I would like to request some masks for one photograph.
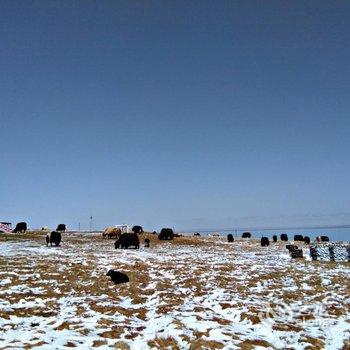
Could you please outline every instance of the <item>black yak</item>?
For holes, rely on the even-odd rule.
[[[296,250],[298,249],[298,246],[297,245],[289,244],[287,245],[286,246],[286,250],[287,248],[289,252],[293,252],[291,251]]]
[[[129,277],[125,274],[118,271],[112,270],[112,269],[107,272],[106,276],[109,276],[114,283],[116,284],[129,282]]]
[[[142,227],[138,225],[136,225],[132,227],[132,231],[135,233],[136,233],[140,234],[144,232]]]
[[[294,241],[304,241],[304,237],[301,235],[294,235]]]
[[[293,259],[300,258],[304,257],[303,256],[303,250],[301,249],[296,248],[298,249],[294,249],[290,251],[290,253]]]
[[[269,243],[269,238],[267,237],[262,237],[261,240],[261,246],[269,246],[270,242]]]
[[[58,231],[65,232],[66,230],[66,225],[64,224],[59,224],[57,227],[56,231]]]
[[[251,238],[251,233],[249,232],[245,232],[242,234],[242,238]]]
[[[196,232],[195,231],[194,236],[200,236],[202,235],[198,232]]]
[[[115,249],[117,249],[120,247],[123,249],[127,249],[131,246],[134,246],[135,249],[139,249],[140,242],[139,239],[138,234],[134,233],[124,233],[120,235],[117,241],[115,241],[114,246],[115,244]]]
[[[159,235],[158,236],[159,240],[172,240],[174,237],[174,233],[172,229],[170,228],[162,228],[162,229]]]
[[[328,236],[322,236],[320,237],[322,242],[329,242],[330,240]]]
[[[144,245],[145,243],[144,247],[150,247],[150,239],[146,238],[144,241]]]
[[[310,238],[307,236],[305,236],[304,239],[304,243],[306,244],[310,244]]]
[[[288,235],[286,234],[281,234],[280,237],[281,241],[288,241]]]
[[[19,222],[18,224],[17,222],[15,229],[14,228],[13,233],[25,233],[27,230],[27,223],[25,222]]]
[[[228,234],[227,237],[228,242],[234,242],[234,238],[232,234]]]
[[[59,246],[61,242],[61,233],[57,231],[52,231],[46,235],[46,243],[48,247],[49,243],[52,247],[52,244],[55,244],[55,246]]]
[[[290,252],[291,253],[291,257],[294,258],[303,258],[303,250],[301,249],[295,249]]]
[[[273,242],[277,242],[277,238],[278,240],[277,236],[278,235],[273,235]]]

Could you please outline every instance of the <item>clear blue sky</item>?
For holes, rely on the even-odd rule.
[[[349,223],[350,156],[350,1],[45,1],[4,1],[0,3],[0,178],[1,220],[27,221],[31,227],[52,226],[62,222],[75,229],[80,221],[83,229],[88,227],[89,216],[93,215],[95,228],[121,223],[138,223],[150,229],[173,225],[179,229],[212,227]]]

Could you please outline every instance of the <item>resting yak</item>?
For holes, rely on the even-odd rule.
[[[301,235],[294,235],[294,241],[304,241],[304,237]]]
[[[117,241],[115,241],[114,246],[115,244],[115,249],[117,249],[120,247],[123,249],[127,249],[132,246],[134,246],[135,249],[139,249],[140,241],[137,233],[124,233],[120,235]]]
[[[234,242],[234,238],[232,234],[228,234],[227,237],[228,242]]]
[[[278,237],[277,239],[277,235],[273,235],[273,242],[275,242],[276,244]]]
[[[172,240],[174,237],[174,233],[172,229],[170,228],[162,228],[162,229],[159,235],[158,236],[159,240]]]
[[[25,233],[27,230],[27,223],[25,222],[19,222],[18,224],[17,222],[15,229],[14,228],[13,233]]]
[[[104,238],[118,238],[121,234],[121,230],[120,228],[112,227],[108,227],[103,231],[102,236]]]
[[[144,232],[142,227],[138,225],[136,225],[132,227],[132,231],[135,233],[136,233],[140,234]]]
[[[54,243],[56,245],[54,246],[59,246],[61,242],[61,233],[57,231],[52,231],[46,235],[46,241],[47,247],[50,243],[51,247]]]
[[[116,284],[129,282],[129,277],[125,274],[118,271],[112,270],[112,269],[107,272],[106,276],[109,276],[114,283]]]
[[[251,238],[251,233],[249,232],[245,232],[242,234],[242,238]]]

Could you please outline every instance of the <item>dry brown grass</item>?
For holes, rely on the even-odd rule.
[[[269,348],[267,347],[273,347],[271,344],[266,341],[262,340],[249,340],[249,339],[244,341],[239,344],[239,348],[243,350],[252,350],[257,346]]]
[[[97,237],[64,235],[64,245],[60,248],[44,248],[54,249],[62,255],[27,255],[23,253],[14,256],[0,257],[1,279],[10,278],[12,282],[0,287],[0,297],[18,306],[11,311],[0,308],[0,319],[9,320],[13,316],[25,318],[37,315],[46,319],[58,317],[60,308],[58,301],[64,296],[70,300],[74,315],[54,327],[55,331],[76,330],[86,337],[92,332],[82,324],[92,311],[101,317],[95,322],[98,339],[94,339],[91,347],[96,348],[108,344],[109,339],[115,341],[114,348],[128,349],[131,342],[144,333],[146,322],[151,322],[152,312],[159,316],[179,313],[187,296],[198,300],[190,310],[201,323],[208,317],[217,327],[224,330],[232,325],[232,321],[205,302],[216,289],[225,290],[227,299],[217,300],[217,306],[224,311],[241,309],[240,320],[253,326],[261,323],[259,313],[265,309],[261,301],[271,301],[271,308],[278,308],[277,301],[282,299],[285,303],[306,302],[323,302],[325,297],[334,297],[325,307],[330,317],[346,317],[349,306],[346,301],[349,276],[343,271],[337,271],[339,264],[326,266],[333,284],[323,285],[321,272],[326,268],[324,264],[303,261],[293,262],[277,268],[273,263],[267,265],[269,250],[263,249],[253,240],[237,240],[232,244],[223,244],[218,238],[186,237],[177,238],[173,241],[159,241],[156,235],[142,234],[141,241],[148,237],[151,241],[151,248],[145,252],[157,251],[157,255],[139,256],[137,251],[110,250],[114,241]],[[187,328],[175,317],[173,324],[187,332],[180,337],[192,349],[222,349],[225,342],[210,339],[210,326],[205,332]],[[300,333],[310,349],[321,349],[324,344],[323,339],[315,339],[304,334],[302,321],[313,320],[315,315],[306,312],[295,316],[292,322],[278,322],[271,328],[276,331]],[[249,350],[257,346],[272,347],[267,341],[259,339],[245,339],[244,335],[225,332],[239,348]],[[181,349],[175,337],[163,336],[161,331],[148,341],[148,346],[161,349]],[[126,285],[114,286],[105,275],[107,264],[128,274],[131,282]],[[44,234],[40,232],[20,235],[0,235],[0,241],[31,241],[36,248],[39,242],[44,245]],[[45,307],[31,308],[19,307],[21,300],[34,301],[38,298],[44,300]],[[257,263],[254,270],[244,254],[255,254]],[[272,248],[277,254],[284,250],[284,244],[279,243]],[[65,347],[76,347],[80,344],[74,340],[66,342]],[[40,336],[34,339],[36,346],[46,343]],[[143,306],[156,296],[159,300],[148,307]],[[22,285],[26,287],[9,293],[10,288]],[[128,299],[133,307],[119,305]],[[123,323],[115,322],[115,317],[123,318]],[[159,260],[158,256],[167,256],[167,259]],[[349,349],[348,341],[342,349]],[[302,289],[305,282],[309,289]],[[338,284],[344,288],[332,287]],[[138,320],[139,324],[135,325],[133,320]],[[26,344],[26,349],[34,346]],[[294,289],[289,289],[290,282]],[[40,288],[37,295],[35,289]]]

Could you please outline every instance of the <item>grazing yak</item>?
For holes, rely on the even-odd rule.
[[[102,236],[104,238],[118,238],[121,234],[121,230],[120,228],[112,227],[108,227],[103,231]]]
[[[303,250],[301,249],[295,249],[290,252],[291,253],[291,257],[294,258],[303,258]]]
[[[14,228],[13,233],[25,233],[27,230],[27,223],[25,222],[19,222],[18,224],[17,222],[15,229]]]
[[[64,224],[59,224],[57,227],[56,231],[63,232],[67,231],[66,230],[66,225]]]
[[[132,231],[135,233],[140,234],[144,232],[142,227],[138,225],[136,225],[132,227]]]
[[[234,238],[232,234],[228,234],[227,237],[228,242],[234,242]]]
[[[294,235],[294,241],[304,241],[304,237],[301,235]]]
[[[304,239],[304,243],[306,244],[310,244],[310,240],[311,241],[309,237],[307,236],[305,236]]]
[[[267,237],[262,237],[261,240],[261,246],[269,246],[270,242],[269,243],[269,238]]]
[[[303,250],[298,248],[298,246],[293,244],[290,244],[286,245],[286,250],[287,248],[292,258],[303,258]]]
[[[114,283],[117,284],[129,282],[129,277],[125,274],[118,271],[112,270],[112,269],[107,272],[106,276],[109,276]]]
[[[275,242],[276,244],[278,237],[277,239],[277,235],[273,235],[273,242]]]
[[[288,235],[286,234],[281,234],[280,236],[280,240],[283,241],[288,241]]]
[[[242,234],[242,238],[251,238],[251,233],[249,232],[245,232]]]
[[[59,246],[61,242],[61,233],[57,231],[53,231],[49,233],[47,233],[46,237],[46,241],[47,247],[50,243],[51,247],[54,243],[56,245],[54,246]]]
[[[117,241],[115,241],[114,246],[115,244],[115,249],[117,249],[120,247],[123,249],[127,249],[132,246],[136,249],[139,249],[140,242],[138,234],[134,233],[124,233],[120,235]]]
[[[170,228],[162,228],[162,229],[159,235],[158,236],[159,240],[172,240],[174,237],[174,233],[172,229]]]
[[[145,243],[144,247],[150,247],[150,239],[146,238],[144,241],[144,245]]]

